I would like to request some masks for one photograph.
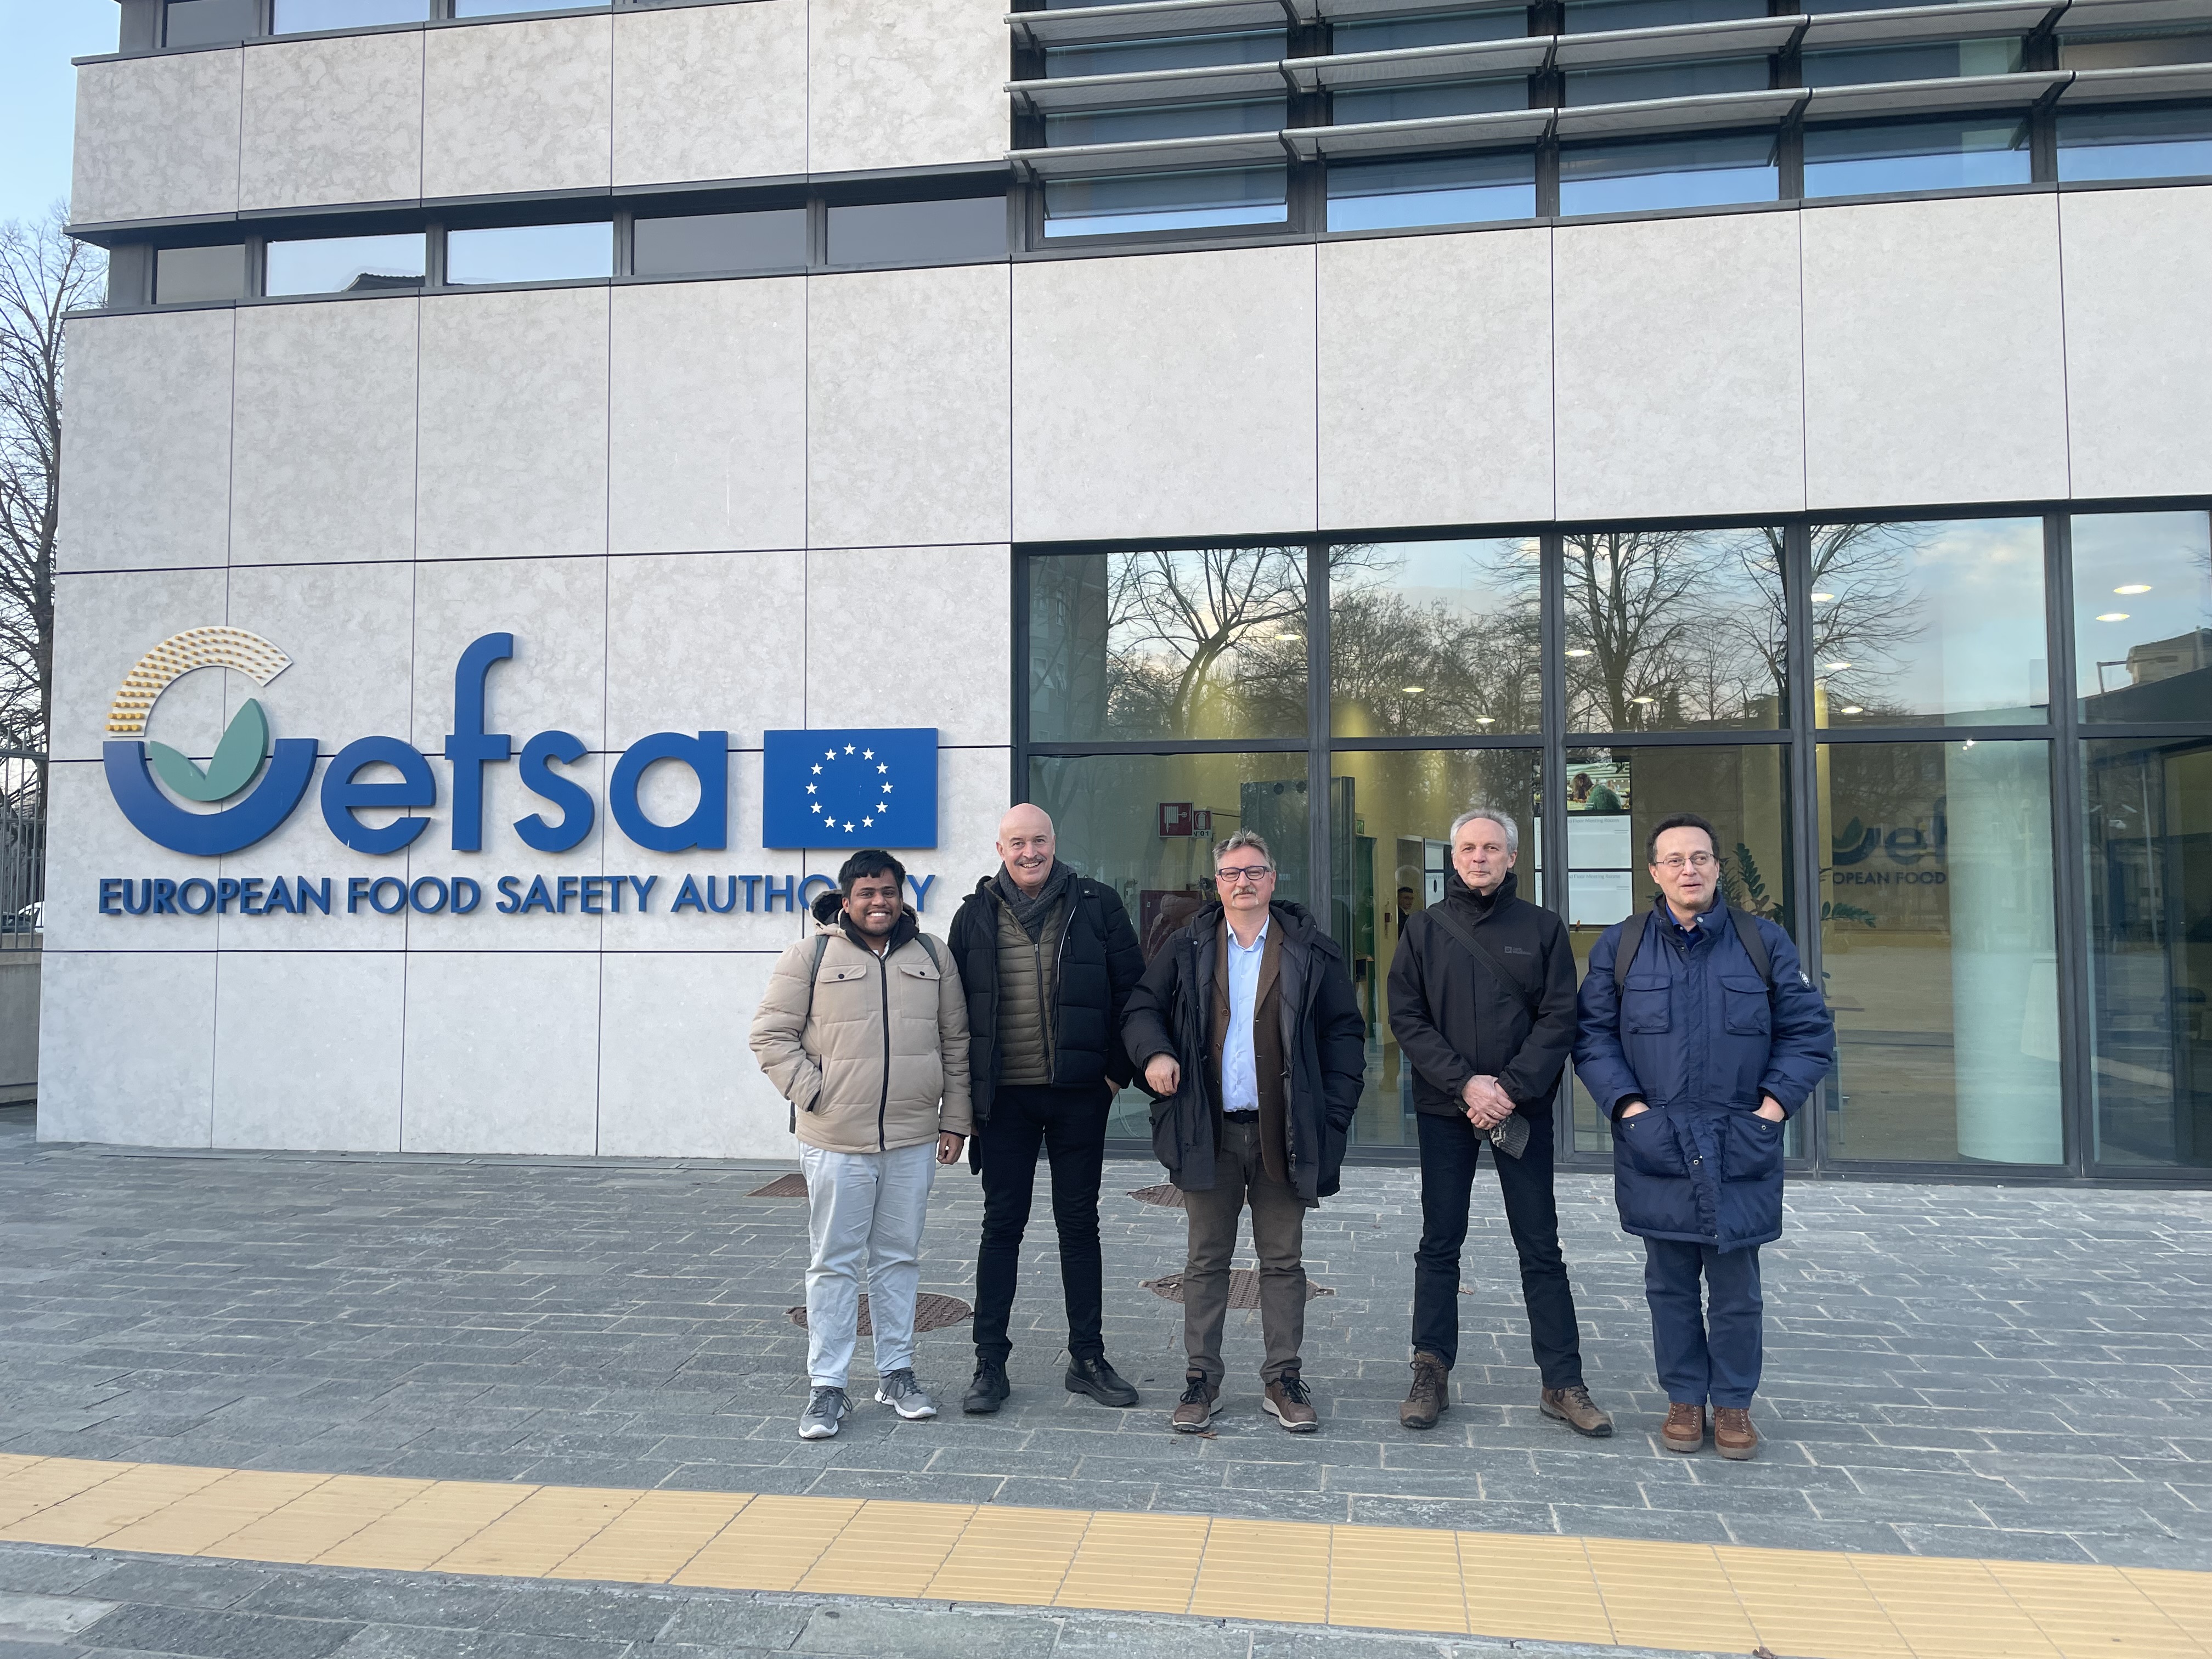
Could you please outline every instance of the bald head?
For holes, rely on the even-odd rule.
[[[1024,804],[1014,806],[1005,814],[999,827],[996,849],[1010,878],[1023,892],[1033,897],[1042,890],[1050,875],[1055,857],[1055,836],[1050,817],[1034,805]]]

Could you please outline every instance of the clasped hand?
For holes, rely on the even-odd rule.
[[[1468,1120],[1478,1131],[1486,1131],[1500,1126],[1515,1110],[1515,1103],[1492,1075],[1480,1074],[1470,1077],[1462,1089],[1462,1100]]]

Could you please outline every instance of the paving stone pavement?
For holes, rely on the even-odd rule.
[[[1744,1466],[1661,1450],[1638,1246],[1616,1230],[1603,1177],[1562,1176],[1559,1195],[1591,1388],[1621,1425],[1610,1442],[1583,1442],[1540,1415],[1509,1235],[1487,1182],[1472,1229],[1454,1410],[1426,1436],[1398,1428],[1419,1202],[1413,1170],[1358,1167],[1307,1226],[1309,1271],[1335,1293],[1310,1304],[1305,1367],[1324,1415],[1321,1435],[1286,1437],[1257,1412],[1258,1316],[1231,1316],[1230,1407],[1212,1438],[1174,1437],[1164,1421],[1181,1375],[1180,1310],[1139,1285],[1181,1267],[1183,1215],[1124,1196],[1158,1180],[1150,1164],[1110,1164],[1103,1210],[1109,1352],[1146,1392],[1143,1407],[1119,1413],[1064,1394],[1055,1257],[1042,1189],[1015,1317],[1014,1397],[998,1417],[905,1424],[865,1400],[837,1441],[798,1442],[805,1338],[786,1315],[801,1296],[804,1200],[750,1199],[774,1166],[258,1154],[159,1156],[35,1144],[27,1110],[0,1111],[0,1450],[354,1474],[1011,1504],[2212,1569],[2212,1196],[2201,1192],[1812,1182],[1792,1187],[1789,1233],[1765,1255],[1769,1322],[1762,1459]],[[925,1245],[924,1289],[969,1296],[981,1200],[963,1168],[940,1174]],[[962,1330],[922,1339],[922,1380],[955,1406],[971,1364]]]

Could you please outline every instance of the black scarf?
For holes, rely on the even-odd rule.
[[[1055,859],[1043,887],[1034,899],[1024,893],[1003,865],[994,880],[997,895],[1033,942],[1041,940],[1042,929],[1055,904],[1070,886],[1074,875],[1071,868]]]

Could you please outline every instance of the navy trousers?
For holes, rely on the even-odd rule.
[[[1647,1237],[1645,1279],[1657,1374],[1671,1403],[1747,1408],[1760,1381],[1763,1353],[1763,1310],[1757,1246],[1723,1252],[1710,1245]]]

